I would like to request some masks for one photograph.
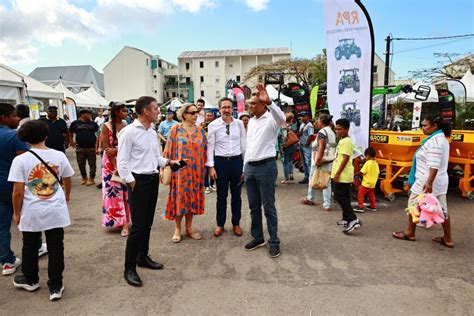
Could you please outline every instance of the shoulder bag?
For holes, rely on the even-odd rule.
[[[283,147],[285,149],[286,149],[292,146],[297,143],[298,143],[299,140],[297,135],[288,127],[287,130],[287,138],[285,143]]]
[[[336,156],[336,144],[332,143],[329,142],[329,139],[327,131],[324,128],[323,130],[325,133],[328,140],[326,144],[322,159],[324,163],[325,162],[331,162],[335,160]]]

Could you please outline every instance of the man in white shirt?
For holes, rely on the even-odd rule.
[[[269,243],[269,256],[273,258],[280,256],[280,241],[278,237],[278,223],[277,212],[275,206],[275,185],[277,174],[277,166],[275,158],[275,148],[277,139],[278,129],[285,124],[286,118],[284,114],[278,106],[272,102],[266,91],[265,87],[261,82],[257,86],[258,92],[253,94],[250,100],[250,111],[253,116],[249,121],[247,135],[247,145],[245,155],[244,179],[246,183],[248,200],[251,211],[251,234],[254,239],[244,246],[246,250],[252,250],[265,245],[262,222],[262,203],[267,221],[268,232],[270,236]]]
[[[205,120],[205,111],[204,109],[205,105],[205,101],[202,99],[198,99],[196,102],[196,106],[199,111],[199,113],[196,122],[196,126],[202,127],[201,126],[201,125]]]
[[[231,203],[233,231],[235,235],[242,236],[242,231],[240,227],[241,211],[241,182],[243,166],[243,156],[245,152],[246,140],[246,132],[242,122],[233,118],[232,115],[233,108],[231,99],[227,98],[222,98],[219,102],[219,110],[222,116],[209,124],[208,129],[207,161],[206,166],[208,166],[211,179],[216,180],[217,190],[216,215],[217,227],[214,233],[214,237],[219,237],[224,231],[224,226],[226,219],[227,198],[229,186],[231,191]]]
[[[136,286],[141,286],[142,282],[136,271],[136,265],[147,268],[157,270],[162,269],[163,265],[152,260],[148,254],[150,233],[153,222],[158,195],[159,177],[157,168],[180,163],[176,161],[170,161],[162,157],[158,139],[152,125],[157,119],[160,111],[155,98],[144,96],[137,99],[135,107],[138,117],[133,123],[123,128],[118,137],[118,148],[117,167],[120,176],[127,185],[129,197],[128,201],[130,205],[132,225],[127,241],[125,255],[125,267],[124,276],[129,285]]]

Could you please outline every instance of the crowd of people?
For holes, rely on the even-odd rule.
[[[250,251],[266,245],[262,221],[263,213],[267,223],[269,256],[276,259],[280,254],[275,186],[295,183],[295,155],[300,157],[304,175],[299,184],[308,185],[307,196],[299,201],[310,206],[321,204],[323,210],[331,211],[333,199],[342,209],[342,218],[337,223],[347,235],[363,225],[356,212],[377,211],[374,191],[379,175],[374,149],[368,147],[364,153],[365,162],[359,174],[353,174],[354,147],[349,135],[350,123],[347,119],[338,119],[334,124],[329,113],[320,113],[313,123],[309,112],[301,112],[296,121],[294,113],[285,113],[269,97],[263,84],[258,84],[248,103],[249,113],[243,112],[237,119],[233,115],[233,99],[221,98],[218,113],[205,112],[205,100],[185,104],[176,112],[169,110],[159,124],[160,110],[155,98],[144,96],[135,101],[135,119],[131,119],[126,105],[116,101],[93,121],[89,110],[79,110],[79,119],[69,124],[58,116],[58,109],[52,105],[47,108],[47,117],[39,120],[28,120],[28,107],[0,103],[0,261],[3,275],[11,275],[22,263],[22,274],[14,277],[14,286],[30,291],[38,289],[38,256],[49,252],[48,272],[50,300],[60,299],[64,289],[62,275],[64,268],[64,227],[70,225],[68,206],[71,192],[71,178],[74,172],[65,154],[67,147],[74,148],[83,186],[95,185],[97,153],[101,156],[102,227],[119,231],[126,240],[124,278],[131,286],[141,286],[143,282],[137,272],[136,266],[159,270],[164,266],[149,256],[149,242],[158,196],[159,184],[163,183],[169,186],[164,209],[164,218],[175,222],[171,242],[180,243],[184,237],[198,241],[203,237],[192,225],[195,216],[205,214],[205,194],[216,193],[216,227],[213,234],[217,238],[225,233],[229,189],[232,232],[239,237],[244,234],[240,224],[242,213],[242,187],[245,183],[251,219],[250,239],[244,249]],[[411,176],[412,185],[409,203],[422,193],[433,193],[442,205],[445,218],[443,235],[432,240],[453,248],[446,196],[448,184],[447,168],[450,128],[438,117],[426,117],[422,123],[422,131],[428,136],[415,155]],[[23,234],[22,261],[12,252],[10,230],[12,220]],[[415,241],[415,225],[409,216],[407,230],[392,233],[396,239]],[[326,173],[328,178],[322,190],[322,201],[316,201],[314,178]],[[351,204],[352,185],[355,176],[363,178],[358,193],[358,206],[354,209]],[[284,179],[277,185],[278,160],[283,163]],[[41,239],[43,232],[46,238],[47,249]],[[371,206],[364,208],[366,195]]]

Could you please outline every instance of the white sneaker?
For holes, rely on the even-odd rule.
[[[210,187],[212,191],[216,191],[217,189],[215,185],[211,185]]]
[[[42,243],[41,247],[38,250],[38,257],[40,257],[48,253],[47,245],[46,243]]]
[[[21,260],[20,258],[16,258],[14,263],[4,263],[3,265],[2,274],[5,275],[10,275],[14,273],[15,273],[17,266],[18,268],[21,264]]]
[[[211,192],[211,191],[210,187],[206,187],[205,190],[205,194],[210,194]]]
[[[50,290],[50,301],[53,301],[58,300],[62,298],[62,294],[64,290],[64,286],[62,286],[61,289],[56,289]]]

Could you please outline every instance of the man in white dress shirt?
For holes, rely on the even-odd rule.
[[[216,215],[217,227],[214,233],[214,237],[219,237],[224,231],[224,227],[226,219],[227,198],[229,186],[231,191],[231,206],[233,231],[235,235],[242,236],[242,231],[240,227],[241,211],[241,182],[243,166],[243,156],[245,152],[246,142],[246,131],[242,121],[234,119],[232,116],[233,107],[231,98],[222,98],[219,102],[219,110],[222,116],[209,124],[208,129],[207,165],[209,168],[209,174],[212,180],[216,180],[217,190]]]
[[[275,186],[277,174],[277,166],[275,158],[275,148],[277,139],[278,129],[285,124],[286,119],[284,114],[278,106],[272,102],[266,91],[265,87],[261,82],[257,86],[258,92],[253,94],[250,100],[250,111],[253,116],[249,121],[247,135],[247,144],[244,162],[245,160],[244,175],[246,184],[248,200],[251,213],[251,234],[254,239],[244,246],[246,250],[252,250],[265,245],[262,222],[262,203],[267,221],[267,225],[269,236],[269,256],[273,258],[280,256],[280,241],[278,237],[278,222],[277,211],[275,207]]]
[[[153,124],[157,119],[160,111],[155,98],[144,96],[137,99],[135,107],[138,117],[135,121],[121,130],[118,139],[118,149],[117,166],[119,174],[126,184],[129,196],[128,200],[131,210],[131,217],[132,225],[127,241],[125,255],[125,266],[124,277],[131,286],[141,286],[142,282],[136,271],[136,266],[159,270],[163,268],[162,264],[154,261],[148,256],[150,232],[153,222],[158,195],[159,176],[157,168],[180,163],[176,161],[169,161],[161,156],[161,150],[156,133],[153,129]]]

